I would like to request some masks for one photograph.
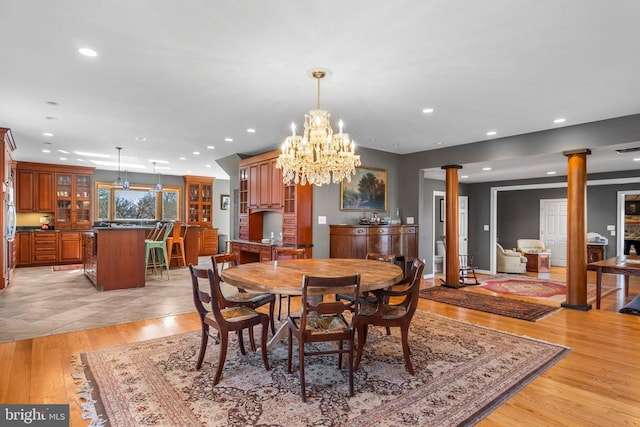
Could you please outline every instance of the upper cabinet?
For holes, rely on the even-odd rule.
[[[54,212],[54,173],[51,171],[25,170],[21,168],[22,163],[18,163],[18,167],[16,171],[16,208],[17,212]]]
[[[91,214],[91,202],[92,176],[88,174],[73,173],[67,172],[59,172],[55,174],[56,183],[55,181],[56,192],[55,229],[62,229],[73,230],[80,229],[88,229],[92,227]]]
[[[214,190],[213,188],[214,178],[210,177],[190,176],[185,176],[186,207],[185,208],[187,224],[198,225],[203,228],[211,228],[213,221],[213,198]]]
[[[272,152],[243,160],[240,164],[241,174],[240,181],[242,185],[244,173],[247,185],[248,193],[247,208],[254,209],[273,210],[278,211],[282,209],[282,195],[283,191],[282,176],[282,170],[275,167],[276,159]]]
[[[83,229],[90,228],[92,224],[91,217],[92,184],[93,168],[66,166],[26,162],[17,162],[16,169],[16,211],[23,213],[33,212],[42,213],[54,213],[54,227],[61,229]]]

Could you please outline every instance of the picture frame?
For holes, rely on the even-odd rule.
[[[227,210],[229,209],[230,201],[230,195],[226,194],[220,196],[220,209],[223,210]]]
[[[340,185],[340,211],[387,211],[387,189],[388,185],[387,170],[378,168],[368,167],[356,167],[356,173],[352,177],[350,182],[343,180]]]
[[[444,222],[445,218],[445,202],[444,198],[442,199],[440,199],[440,208],[439,213],[440,213],[439,217],[439,221],[442,222]]]
[[[625,215],[640,215],[640,201],[632,200],[631,201],[627,200],[629,201],[625,201]]]

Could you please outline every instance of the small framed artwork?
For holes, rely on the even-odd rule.
[[[230,195],[221,195],[220,198],[220,206],[221,210],[227,210],[229,209],[230,201]]]
[[[445,201],[444,199],[440,199],[440,215],[439,220],[440,222],[444,222],[445,218]]]
[[[340,186],[340,210],[367,211],[387,211],[387,170],[368,167],[357,167],[355,175],[353,175],[350,182],[343,180]]]

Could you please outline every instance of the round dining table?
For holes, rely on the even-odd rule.
[[[403,270],[395,264],[376,260],[331,258],[285,260],[247,263],[225,268],[222,272],[222,280],[226,283],[253,292],[267,293],[287,295],[302,295],[302,276],[340,277],[360,273],[360,292],[362,293],[390,287],[400,281],[403,277]],[[268,349],[286,336],[286,328],[287,322],[285,322],[267,344]]]

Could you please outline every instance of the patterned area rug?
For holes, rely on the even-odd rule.
[[[567,348],[418,311],[414,317],[409,338],[416,376],[406,373],[398,332],[388,337],[382,328],[371,328],[360,369],[355,374],[356,396],[348,398],[348,371],[336,369],[336,357],[310,357],[306,364],[307,390],[309,397],[306,404],[301,402],[296,356],[292,375],[286,372],[286,344],[277,344],[269,354],[271,371],[264,370],[259,351],[243,356],[239,353],[235,336],[231,340],[222,379],[218,385],[211,386],[219,347],[210,341],[203,368],[198,372],[194,367],[199,347],[199,332],[190,333],[86,353],[76,358],[78,370],[74,376],[82,386],[86,415],[99,414],[113,427],[154,425],[173,426],[245,426],[249,425],[294,426],[312,425],[323,426],[418,426],[473,425],[568,353]],[[100,425],[96,417],[91,423]]]
[[[477,289],[485,290],[501,294],[516,296],[521,296],[539,299],[543,302],[553,303],[555,305],[560,305],[566,301],[566,284],[563,282],[514,274],[499,274],[481,279],[481,283],[476,287],[468,290],[473,291]],[[594,302],[596,298],[596,284],[587,284],[587,302]],[[618,291],[618,288],[609,286],[603,286],[602,293],[603,297]]]
[[[462,307],[524,320],[533,321],[539,320],[559,310],[561,308],[548,305],[524,301],[516,299],[497,296],[487,295],[475,292],[465,292],[466,288],[456,289],[439,286],[436,286],[420,290],[420,297]]]

